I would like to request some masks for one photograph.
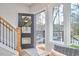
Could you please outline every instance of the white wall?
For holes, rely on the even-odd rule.
[[[29,9],[26,4],[22,4],[18,3],[19,4],[13,3],[0,3],[0,16],[2,16],[4,18],[15,27],[17,27],[18,23],[18,13],[28,13],[29,11]]]
[[[30,8],[30,12],[35,14],[36,13],[41,12],[39,11],[46,10],[48,6],[49,5],[51,4],[48,3],[37,3],[33,4]]]
[[[34,5],[33,3],[31,7],[30,5],[30,12],[35,14],[36,13],[41,12],[39,11],[47,10],[47,9],[50,5],[54,6],[59,4],[57,3],[34,3]]]

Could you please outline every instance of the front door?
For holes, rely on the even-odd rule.
[[[31,48],[35,47],[34,46],[34,15],[32,14],[28,14],[20,13],[18,14],[19,18],[19,22],[18,26],[21,27],[21,34],[22,32],[21,37],[21,41],[22,39],[21,43],[22,49]]]

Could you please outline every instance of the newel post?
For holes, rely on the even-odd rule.
[[[18,53],[16,54],[20,55],[21,49],[21,28],[19,27],[16,29],[17,33],[17,49],[16,49]]]

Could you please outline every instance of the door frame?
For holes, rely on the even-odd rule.
[[[21,27],[21,47],[22,49],[29,48],[33,48],[34,46],[34,14],[22,13],[18,13],[18,27]],[[22,26],[20,25],[21,23],[22,16],[31,16],[32,18],[32,22],[31,33],[22,33]],[[31,44],[28,44],[22,45],[22,37],[24,36],[27,35],[26,37],[29,37],[30,35],[31,39]]]

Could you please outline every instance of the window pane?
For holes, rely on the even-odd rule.
[[[42,12],[37,14],[36,17],[36,26],[35,24],[36,28],[35,26],[36,32],[35,30],[36,33],[35,38],[36,36],[37,43],[44,43],[45,41],[45,11]]]
[[[77,4],[71,4],[71,43],[75,45],[79,45],[79,5]]]
[[[58,6],[54,7],[53,11],[54,9],[53,18],[53,40],[56,41],[63,42],[64,39],[63,38],[64,34],[63,36],[64,32],[63,34],[64,30],[63,27],[64,29],[63,20],[63,5]]]
[[[31,44],[31,38],[29,37],[23,37],[22,40],[22,44]]]

